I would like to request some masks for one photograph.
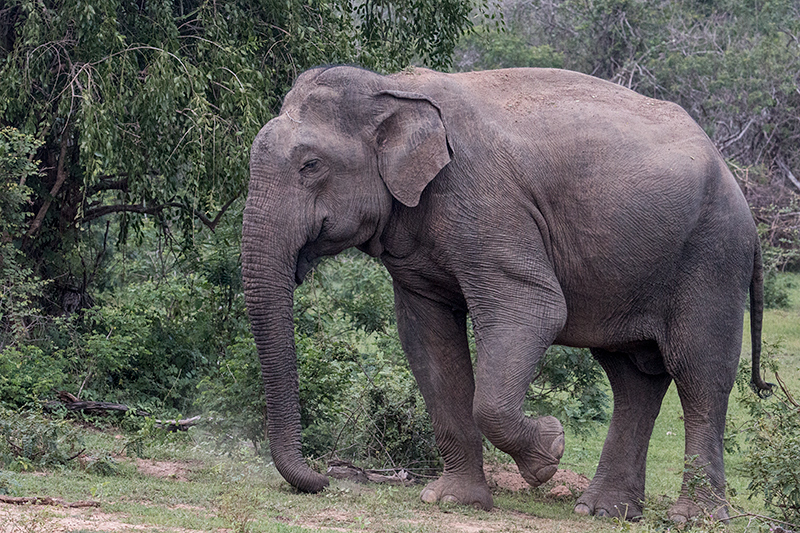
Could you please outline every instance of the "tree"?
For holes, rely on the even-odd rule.
[[[22,232],[12,236],[44,279],[54,279],[55,312],[90,306],[89,285],[101,283],[110,247],[109,230],[114,228],[122,244],[132,232],[140,234],[145,217],[152,217],[165,233],[189,243],[200,224],[213,230],[223,215],[243,197],[247,181],[249,144],[261,126],[279,109],[280,99],[300,71],[320,63],[356,62],[380,70],[397,70],[415,60],[439,67],[447,66],[457,38],[470,27],[470,0],[324,1],[238,0],[224,3],[189,0],[138,2],[125,0],[67,1],[21,0],[4,3],[0,11],[0,125],[12,125],[43,143],[35,157],[41,162],[40,173],[27,177],[31,193],[30,213]]]

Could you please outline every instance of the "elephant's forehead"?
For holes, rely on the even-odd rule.
[[[288,158],[293,139],[296,134],[297,127],[286,114],[282,114],[269,121],[259,133],[255,140],[252,152],[252,156],[262,158],[267,162],[274,162]]]
[[[351,100],[343,91],[330,87],[317,85],[312,87],[301,86],[293,88],[285,97],[280,116],[285,116],[298,125],[312,123],[316,126],[328,125],[333,126],[344,122],[354,110]]]
[[[288,170],[284,167],[299,163],[302,158],[310,152],[320,152],[315,155],[319,155],[330,151],[337,141],[340,132],[329,122],[322,122],[309,116],[304,120],[298,120],[290,110],[283,110],[279,116],[271,120],[259,134],[253,147],[252,157],[258,159],[260,163],[275,171]]]

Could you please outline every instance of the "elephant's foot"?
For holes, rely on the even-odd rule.
[[[528,449],[516,454],[511,454],[517,465],[522,476],[531,486],[536,487],[548,481],[556,472],[565,447],[564,432],[562,425],[557,419],[551,416],[544,416],[533,421],[532,430],[532,436],[529,441],[530,445]]]
[[[727,506],[722,499],[714,495],[708,495],[694,500],[682,495],[670,509],[668,513],[669,519],[677,523],[685,523],[694,518],[700,516],[705,513],[717,520],[725,521],[729,518]]]
[[[591,515],[603,517],[617,517],[628,520],[634,521],[642,518],[642,507],[643,493],[641,498],[634,497],[628,492],[616,490],[611,490],[601,487],[594,489],[590,486],[579,498],[574,508],[575,513],[581,515]]]
[[[453,503],[471,506],[489,511],[493,508],[493,498],[481,471],[480,478],[471,478],[465,475],[451,474],[445,473],[437,480],[427,485],[421,493],[421,500],[428,503]]]

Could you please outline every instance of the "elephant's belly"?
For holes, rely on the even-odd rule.
[[[652,368],[655,373],[662,373],[663,365],[658,347],[658,341],[664,338],[665,321],[657,303],[645,307],[646,311],[638,312],[627,309],[623,311],[612,306],[585,307],[579,310],[569,309],[566,324],[553,344],[584,348],[597,348],[612,352],[636,353],[641,354],[640,361],[636,363],[640,370],[649,373],[646,369]]]

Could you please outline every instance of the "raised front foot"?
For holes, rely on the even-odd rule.
[[[489,511],[493,508],[493,498],[482,472],[480,480],[473,479],[463,475],[445,473],[442,477],[427,485],[421,493],[421,500],[428,503],[454,503],[471,506]]]
[[[642,505],[643,495],[638,497],[626,492],[602,487],[590,486],[577,501],[574,512],[580,515],[591,515],[603,517],[617,517],[629,520],[639,520],[642,516]]]
[[[532,426],[532,435],[529,448],[518,454],[511,454],[517,465],[522,476],[531,486],[536,487],[548,481],[556,472],[565,447],[564,432],[562,425],[557,419],[551,416],[545,416],[535,420]]]

